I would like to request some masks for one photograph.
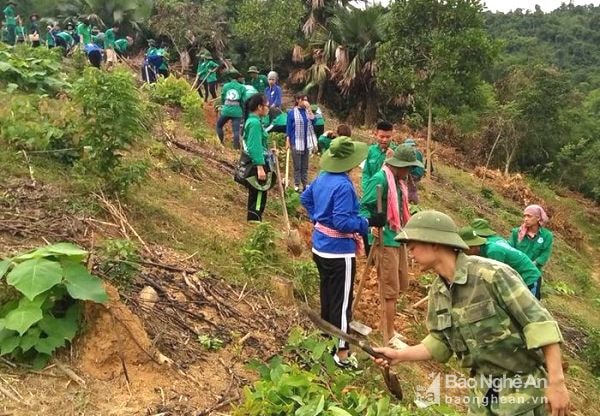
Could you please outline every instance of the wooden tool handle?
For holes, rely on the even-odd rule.
[[[383,211],[383,190],[382,185],[378,185],[376,186],[377,200],[377,211],[378,213],[382,213]]]

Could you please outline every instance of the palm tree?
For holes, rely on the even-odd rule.
[[[328,20],[327,28],[321,27],[314,32],[310,40],[310,46],[314,62],[307,72],[307,78],[310,86],[319,86],[318,101],[321,97],[324,84],[328,79],[335,82],[340,91],[344,95],[350,94],[359,100],[360,105],[357,114],[364,114],[365,122],[372,123],[376,121],[378,113],[376,80],[377,68],[376,56],[378,47],[384,39],[383,22],[386,9],[380,6],[374,6],[363,10],[352,7],[337,7],[334,16]]]
[[[331,14],[331,9],[337,6],[345,7],[350,5],[351,0],[306,0],[309,7],[309,11],[307,19],[302,29],[306,37],[310,37],[318,26],[324,24],[327,19]],[[367,0],[361,0],[367,4]]]

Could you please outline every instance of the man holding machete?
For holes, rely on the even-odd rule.
[[[368,150],[366,144],[352,140],[348,137],[342,136],[333,140],[330,147],[320,159],[321,174],[301,195],[301,203],[306,209],[314,225],[312,240],[313,244],[313,257],[320,275],[321,318],[347,333],[352,316],[352,307],[353,286],[356,270],[356,254],[361,248],[363,235],[367,233],[369,226],[382,227],[385,223],[385,213],[374,214],[369,220],[359,215],[359,201],[353,184],[348,174],[365,159]],[[349,346],[346,340],[340,339],[333,357],[336,364],[343,368],[351,365],[348,355]]]
[[[361,203],[361,216],[370,217],[377,212],[377,194],[376,189],[379,184],[383,190],[382,206],[386,216],[386,223],[383,229],[383,244],[376,253],[378,279],[381,289],[383,306],[381,319],[384,344],[401,345],[402,342],[394,330],[394,318],[396,314],[396,305],[400,291],[405,291],[408,287],[408,267],[406,249],[402,244],[394,239],[396,235],[408,221],[410,217],[406,179],[410,172],[410,167],[423,167],[422,163],[417,158],[414,148],[402,145],[397,147],[392,156],[385,159],[383,167],[373,175],[366,185]],[[372,228],[369,237],[369,245],[374,245],[374,238],[379,238],[379,230]]]
[[[480,415],[569,416],[569,398],[562,366],[560,346],[563,339],[557,323],[547,310],[538,302],[515,271],[502,263],[476,256],[467,256],[462,252],[469,248],[460,237],[455,223],[448,215],[432,210],[416,213],[398,235],[396,240],[408,243],[409,252],[424,269],[434,270],[438,276],[429,289],[429,304],[426,322],[429,334],[420,344],[401,350],[389,348],[375,348],[376,352],[383,353],[387,358],[374,360],[382,367],[412,361],[434,360],[445,363],[455,354],[461,366],[470,369],[469,394],[469,415]]]

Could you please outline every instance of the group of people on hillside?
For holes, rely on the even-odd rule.
[[[66,56],[77,46],[85,52],[91,64],[99,69],[104,61],[109,66],[115,63],[119,57],[124,57],[127,51],[133,43],[133,38],[129,36],[119,38],[120,26],[117,22],[103,32],[91,24],[91,18],[87,16],[68,19],[62,28],[56,21],[45,28],[45,46],[49,48],[61,48]],[[15,2],[9,1],[3,10],[4,20],[2,30],[2,41],[10,45],[25,43],[33,47],[39,47],[42,43],[42,31],[40,27],[40,18],[38,14],[32,14],[26,26],[17,12]]]

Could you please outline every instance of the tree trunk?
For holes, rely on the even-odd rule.
[[[428,124],[427,129],[426,152],[426,171],[429,177],[431,175],[431,168],[432,164],[431,157],[431,146],[432,124],[432,104],[430,99],[428,105]]]
[[[191,63],[191,58],[187,50],[184,50],[180,52],[180,60],[181,68],[182,72],[184,75],[188,73]]]
[[[372,90],[367,90],[367,93],[365,103],[365,124],[369,126],[369,127],[373,125],[377,122],[378,115],[378,111],[377,94],[376,89],[373,88]]]
[[[510,170],[510,166],[514,157],[514,156],[516,153],[517,146],[515,145],[507,156],[506,162],[505,164],[504,175],[507,176],[509,175]]]

